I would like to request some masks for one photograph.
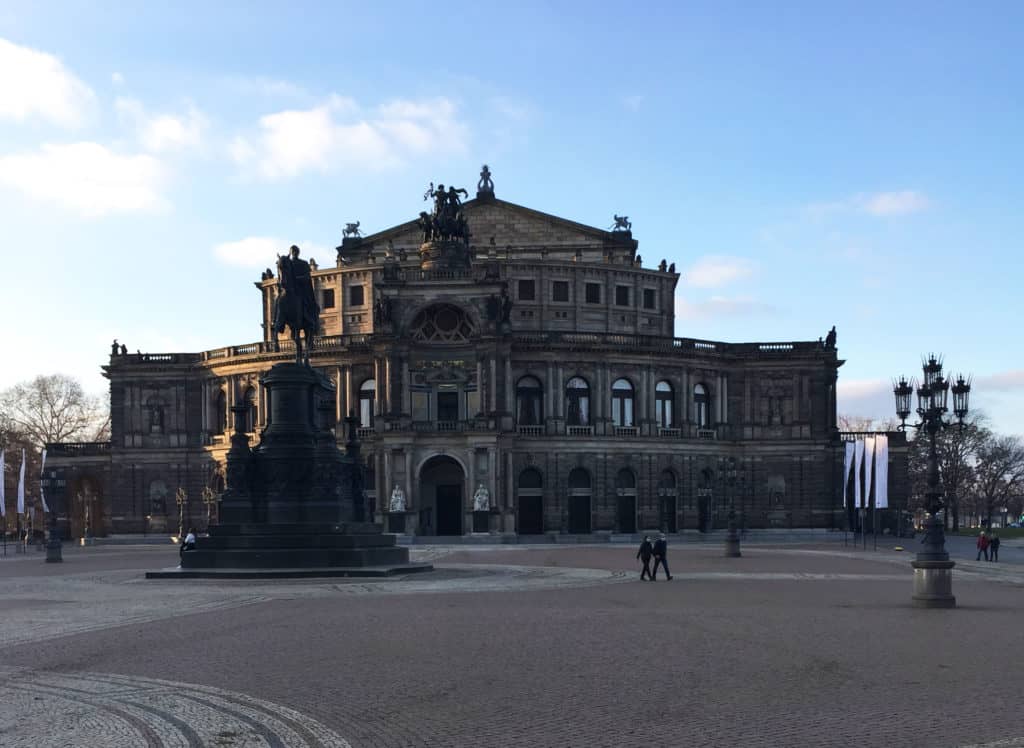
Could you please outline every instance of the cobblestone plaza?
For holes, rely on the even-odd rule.
[[[676,543],[671,550],[672,582],[640,583],[632,546],[613,544],[566,546],[430,546],[413,548],[413,560],[429,560],[437,569],[414,579],[245,582],[144,581],[143,571],[176,564],[176,549],[165,546],[99,546],[67,549],[63,565],[46,565],[33,549],[0,559],[0,745],[7,746],[476,746],[921,745],[1024,745],[1024,721],[1017,708],[1023,678],[1011,663],[1019,641],[1024,566],[957,560],[957,610],[913,610],[907,555],[891,549],[859,550],[823,533],[814,544],[745,543],[742,559],[723,559],[719,543]]]

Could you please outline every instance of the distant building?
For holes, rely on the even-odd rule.
[[[369,504],[392,531],[427,535],[630,532],[722,528],[733,505],[747,527],[842,527],[841,448],[836,423],[837,354],[834,337],[802,342],[728,343],[674,337],[674,303],[679,274],[664,262],[644,268],[626,218],[613,231],[595,228],[497,199],[489,180],[482,180],[477,197],[458,206],[471,240],[423,237],[431,225],[412,221],[363,237],[351,226],[332,266],[313,267],[322,323],[311,360],[336,385],[336,415],[356,414],[367,463]],[[272,322],[278,280],[269,268],[257,283],[264,340],[196,353],[113,353],[104,370],[111,383],[112,438],[109,444],[50,445],[49,473],[71,504],[72,531],[80,532],[87,505],[93,534],[172,530],[178,525],[177,489],[184,488],[186,524],[205,525],[204,487],[208,499],[221,488],[233,404],[247,406],[246,428],[254,442],[269,410],[259,377],[275,363],[294,358],[291,340],[275,341]],[[905,468],[890,470],[890,502],[906,501]]]

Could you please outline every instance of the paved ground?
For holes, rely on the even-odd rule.
[[[7,746],[384,746],[696,746],[961,745],[1024,746],[1024,718],[1019,709],[1024,673],[1016,666],[1024,599],[1024,565],[959,562],[953,587],[961,607],[946,612],[911,609],[909,557],[886,544],[866,553],[833,541],[816,545],[748,546],[742,559],[726,559],[706,544],[673,548],[671,582],[637,583],[633,549],[622,546],[413,548],[413,557],[433,560],[439,570],[426,575],[381,581],[237,582],[142,581],[142,571],[174,564],[174,548],[110,546],[67,550],[64,565],[45,565],[39,553],[0,559],[0,745]]]

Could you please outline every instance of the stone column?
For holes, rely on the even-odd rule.
[[[514,413],[513,393],[512,372],[511,357],[510,355],[505,358],[504,367],[504,381],[505,403],[504,409],[506,413]]]
[[[383,394],[382,369],[379,358],[374,357],[373,362],[374,380],[375,386],[373,410],[374,417],[380,416],[381,412],[381,405],[383,398]]]
[[[401,401],[402,405],[402,413],[407,415],[411,414],[411,399],[410,376],[409,367],[407,358],[403,356],[401,361],[402,391],[402,397]]]
[[[497,370],[497,363],[496,358],[492,355],[490,358],[490,375],[488,385],[490,405],[490,411],[493,412],[497,410],[497,390],[496,386]]]

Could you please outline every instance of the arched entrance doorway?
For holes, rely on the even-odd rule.
[[[448,456],[440,455],[428,460],[420,469],[420,533],[424,535],[463,535],[463,518],[465,473],[461,465],[454,459]]]
[[[618,472],[616,481],[617,485],[617,517],[618,533],[636,533],[636,512],[637,508],[636,493],[636,478],[631,470],[624,468]]]
[[[519,475],[517,490],[518,518],[518,533],[522,535],[543,533],[543,480],[540,472],[534,468],[528,468]]]
[[[568,516],[568,531],[572,534],[589,534],[591,530],[591,480],[590,475],[584,468],[575,468],[568,476],[569,497]]]
[[[675,474],[671,470],[666,470],[661,473],[658,490],[659,502],[659,526],[662,532],[677,533],[676,509],[677,505],[677,491]]]

